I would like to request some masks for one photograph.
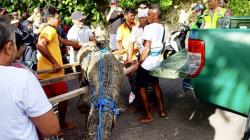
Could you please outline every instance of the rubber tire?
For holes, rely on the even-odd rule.
[[[250,113],[249,111],[248,119],[247,120],[245,129],[243,139],[241,140],[249,140],[250,138]]]

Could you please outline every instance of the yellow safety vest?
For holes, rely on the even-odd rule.
[[[203,13],[205,13],[204,17],[205,23],[204,29],[216,29],[217,27],[217,22],[220,17],[224,17],[227,10],[228,9],[222,8],[220,8],[216,10],[213,14],[213,17],[210,12],[210,11],[207,10]]]

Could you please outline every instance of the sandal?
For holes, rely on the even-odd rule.
[[[158,113],[160,114],[158,115],[162,118],[165,118],[166,117],[168,113],[166,113],[163,111]]]
[[[138,121],[141,123],[148,123],[153,122],[153,118],[152,117],[142,116],[143,117],[139,117]]]

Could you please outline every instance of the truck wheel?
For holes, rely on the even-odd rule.
[[[245,128],[243,140],[249,140],[250,138],[250,113],[249,111],[247,122],[246,123],[246,127]]]

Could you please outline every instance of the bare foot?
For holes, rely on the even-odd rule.
[[[73,129],[77,127],[77,124],[74,122],[66,122],[62,124],[61,123],[61,128],[64,129]]]
[[[148,123],[153,121],[153,117],[151,116],[141,116],[143,117],[139,117],[139,119],[138,119],[140,123]]]

